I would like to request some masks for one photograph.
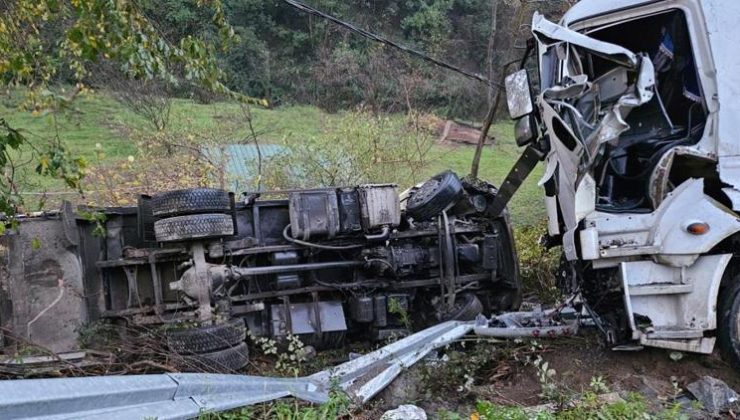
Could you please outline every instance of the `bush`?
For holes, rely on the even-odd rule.
[[[561,252],[560,248],[545,249],[539,242],[540,236],[546,232],[546,221],[533,225],[517,226],[514,231],[520,264],[520,273],[525,293],[535,293],[544,303],[551,303],[557,301],[560,296],[556,283],[555,274],[559,264]]]
[[[381,116],[360,110],[345,114],[336,125],[318,136],[311,136],[304,139],[286,138],[284,142],[285,152],[267,159],[263,163],[264,174],[263,178],[264,184],[268,189],[311,187],[350,186],[365,183],[397,183],[404,186],[416,179],[429,162],[427,156],[433,141],[431,135],[412,121],[416,117],[412,116],[406,118]]]

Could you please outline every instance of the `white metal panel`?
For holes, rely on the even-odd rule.
[[[600,0],[581,0],[566,12],[561,21],[566,25],[576,21],[622,9],[629,8],[651,3],[655,3],[655,0],[612,0],[608,1]]]
[[[740,231],[740,221],[737,216],[719,203],[704,194],[704,181],[700,179],[690,179],[679,186],[667,196],[655,212],[646,214],[611,214],[595,212],[586,219],[586,227],[597,228],[601,258],[629,255],[692,255],[697,256],[710,250],[719,242],[734,233]],[[704,222],[710,224],[709,232],[703,235],[692,235],[687,232],[686,227],[692,222]],[[693,259],[683,259],[678,266],[693,262]]]
[[[717,95],[720,107],[718,127],[718,139],[719,169],[721,180],[733,186],[724,190],[733,203],[733,209],[740,210],[740,134],[740,103],[737,99],[740,95],[740,56],[737,44],[740,39],[740,2],[733,0],[715,0],[702,2],[707,28],[707,34],[711,43],[716,68],[717,88]]]
[[[740,94],[740,50],[737,45],[740,40],[740,1],[734,0],[713,0],[701,2],[706,22],[707,32],[710,42],[716,69],[716,75],[718,82],[718,95],[720,106],[719,134],[720,142],[719,152],[720,156],[735,156],[740,155],[740,117],[740,102],[738,98]],[[740,185],[740,179],[735,179],[738,185]]]
[[[630,325],[635,335],[645,343],[650,345],[702,352],[712,351],[707,346],[709,342],[687,340],[683,342],[679,340],[674,342],[657,340],[653,338],[672,336],[690,338],[701,337],[704,331],[717,329],[717,303],[719,288],[725,269],[731,258],[731,254],[701,256],[692,266],[685,268],[676,268],[648,261],[623,262],[620,267],[625,296],[625,304],[630,316]],[[637,314],[648,317],[652,324],[650,328],[639,329],[634,318]]]

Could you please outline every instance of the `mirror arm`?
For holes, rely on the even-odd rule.
[[[529,37],[531,38],[527,39],[526,46],[522,59],[520,60],[519,67],[520,70],[525,69],[526,63],[527,61],[530,57],[535,48],[535,38],[533,37]]]

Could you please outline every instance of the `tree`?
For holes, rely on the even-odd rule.
[[[143,12],[142,5],[135,0],[0,0],[0,81],[8,87],[25,89],[27,96],[23,107],[32,112],[63,112],[77,96],[86,92],[86,81],[95,62],[108,61],[117,65],[126,77],[144,82],[158,79],[174,86],[184,80],[247,102],[257,101],[235,93],[225,87],[216,56],[217,48],[226,49],[237,39],[231,26],[227,23],[220,0],[196,0],[194,7],[208,16],[216,37],[210,39],[189,34],[173,38],[165,36],[151,19]],[[10,126],[0,115],[0,171],[5,179],[0,186],[0,212],[13,215],[22,201],[12,178],[14,165],[11,151],[26,148],[32,150],[37,161],[36,172],[61,179],[70,187],[78,189],[86,167],[84,160],[73,157],[65,147],[62,133],[44,144],[24,136],[22,128]],[[60,80],[75,86],[70,90],[63,90],[56,85]]]

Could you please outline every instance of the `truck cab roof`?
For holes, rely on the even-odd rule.
[[[655,3],[667,0],[614,0],[610,1],[596,0],[582,0],[571,7],[563,17],[561,22],[564,26],[568,26],[573,23],[584,19],[618,11],[620,10],[651,3]]]

